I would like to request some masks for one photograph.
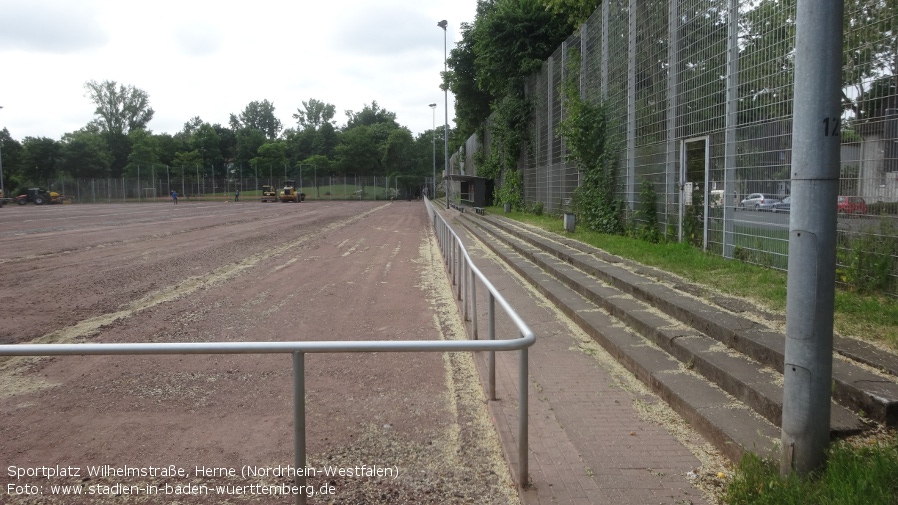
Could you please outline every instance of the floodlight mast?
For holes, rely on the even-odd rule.
[[[431,199],[436,199],[436,172],[435,149],[435,109],[437,106],[436,102],[428,105],[432,110],[432,140],[433,162],[433,173],[432,188]]]
[[[444,157],[446,176],[446,209],[450,208],[449,194],[450,180],[449,178],[450,174],[448,148],[448,86],[444,86],[444,103],[445,111],[444,134]],[[443,76],[445,76],[447,72],[447,20],[443,20],[437,23],[437,25],[444,30],[444,69]]]

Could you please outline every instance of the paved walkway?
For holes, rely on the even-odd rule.
[[[479,269],[486,275],[537,335],[537,342],[529,352],[530,374],[530,487],[521,492],[524,504],[707,504],[702,492],[687,480],[687,472],[698,470],[702,463],[667,429],[676,425],[656,398],[641,387],[595,343],[523,281],[497,262],[482,248],[473,243],[460,226],[453,225]],[[491,402],[490,407],[514,477],[517,482],[517,353],[497,353],[497,402]],[[478,325],[485,336],[487,321],[485,289],[481,286],[478,290]],[[497,338],[507,338],[517,332],[512,323],[497,310]],[[475,359],[486,385],[486,352]],[[686,434],[696,446],[705,446],[698,435]],[[450,219],[454,212],[440,211]]]

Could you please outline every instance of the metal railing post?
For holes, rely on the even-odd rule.
[[[305,473],[306,461],[305,397],[304,352],[293,352],[293,369],[294,375],[293,379],[294,411],[294,450],[295,456],[294,467],[296,471],[295,482],[300,491],[296,496],[296,505],[306,505],[306,496],[305,492],[307,481]]]
[[[456,296],[457,300],[462,300],[461,290],[463,281],[462,270],[463,260],[460,253],[460,240],[456,238],[454,242],[455,247],[454,248],[456,267],[454,274],[454,282],[456,286]]]
[[[448,271],[451,273],[452,269],[451,262],[452,262],[451,245],[451,237],[450,230],[447,224],[444,221],[443,225],[444,231],[444,248],[445,260]]]
[[[489,351],[488,358],[489,392],[489,397],[490,401],[496,401],[496,388],[495,351]],[[489,340],[495,340],[496,335],[495,314],[495,296],[490,291],[488,299],[488,324]]]
[[[470,281],[470,288],[472,320],[473,335],[475,340],[479,339],[478,330],[478,316],[476,300],[476,275],[471,268]]]
[[[463,316],[464,320],[468,320],[469,316],[468,309],[468,263],[465,257],[460,256],[461,267],[459,271],[461,288],[460,293],[460,299],[463,305]]]
[[[462,275],[462,284],[463,320],[468,322],[469,318],[469,312],[468,308],[469,298],[469,289],[468,264],[466,260],[462,258],[463,267],[461,275]]]
[[[529,448],[528,429],[529,403],[529,379],[528,356],[528,348],[523,348],[520,350],[519,373],[519,469],[520,484],[522,488],[526,488],[529,483],[529,462],[528,458]]]

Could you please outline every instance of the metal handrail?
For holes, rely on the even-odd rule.
[[[453,283],[458,286],[457,295],[463,306],[464,318],[468,320],[468,293],[470,292],[473,338],[478,339],[477,309],[476,300],[476,279],[480,280],[488,291],[488,342],[496,342],[495,305],[497,301],[519,332],[519,338],[503,342],[519,342],[523,344],[519,349],[518,392],[519,410],[518,443],[519,485],[523,488],[529,484],[529,426],[528,422],[529,410],[529,387],[528,348],[535,343],[536,336],[487,278],[475,265],[459,237],[432,205],[425,195],[425,202],[433,223],[437,239],[442,249],[443,256]],[[483,349],[488,351],[488,392],[490,401],[496,401],[495,349]]]
[[[426,205],[433,222],[436,234],[448,266],[449,256],[457,263],[463,258],[464,268],[472,271],[470,287],[473,302],[474,276],[480,279],[490,293],[490,339],[471,341],[435,340],[387,341],[305,341],[283,342],[216,342],[194,343],[92,343],[70,344],[14,344],[0,345],[0,356],[120,355],[255,354],[291,353],[293,357],[294,389],[294,432],[295,468],[306,468],[305,389],[304,354],[309,353],[383,352],[457,352],[488,351],[490,355],[490,399],[495,401],[495,351],[520,350],[519,379],[519,475],[521,487],[528,484],[528,348],[535,343],[535,335],[486,278],[474,265],[457,236],[443,219],[436,213],[429,199]],[[520,331],[519,338],[495,340],[494,307],[496,300]],[[306,475],[298,471],[295,483],[301,489],[306,489]],[[301,492],[297,494],[297,504],[306,504],[306,494]],[[450,266],[450,274],[459,270]],[[476,302],[472,305],[476,315]]]

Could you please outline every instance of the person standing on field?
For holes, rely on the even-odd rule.
[[[172,191],[171,196],[174,204],[177,204],[178,202],[178,195],[176,191]]]
[[[237,202],[239,198],[240,192],[238,188],[235,192],[235,197],[234,201]]]

